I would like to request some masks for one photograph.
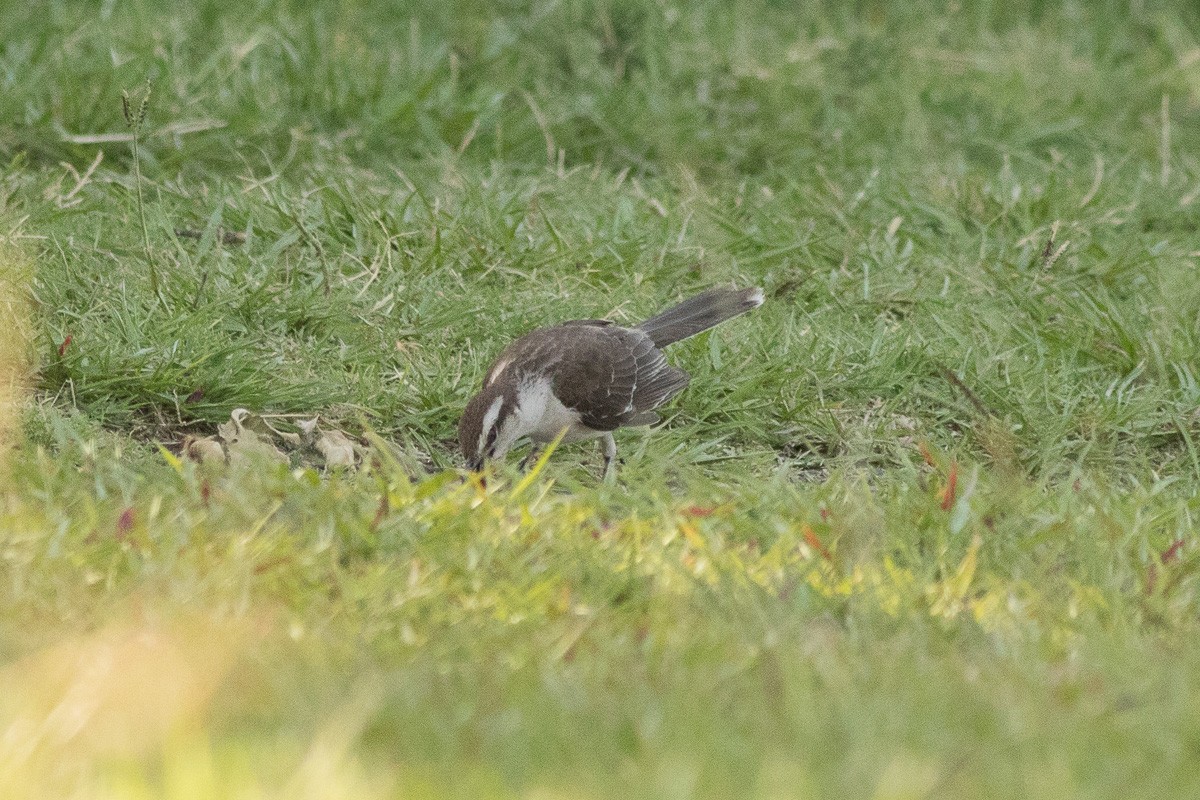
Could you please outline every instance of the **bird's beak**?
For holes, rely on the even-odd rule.
[[[473,478],[478,481],[481,487],[486,489],[487,485],[487,480],[483,470],[484,462],[483,458],[474,458],[467,461],[466,466],[468,473],[465,480],[469,481]]]

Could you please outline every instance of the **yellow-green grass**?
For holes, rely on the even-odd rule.
[[[855,796],[1185,796],[1194,784],[1196,557],[1173,543],[1190,530],[1189,510],[1161,485],[1120,490],[1086,479],[1060,487],[990,477],[984,470],[960,468],[953,495],[942,469],[893,477],[885,489],[845,475],[808,488],[783,480],[690,481],[686,488],[579,486],[550,468],[518,494],[515,475],[495,477],[487,489],[447,474],[415,481],[391,462],[355,476],[325,478],[280,466],[206,477],[187,464],[160,463],[129,469],[111,441],[91,447],[67,445],[22,464],[23,493],[7,504],[3,640],[9,656],[2,704],[5,791],[19,795],[43,786],[61,796],[533,796],[624,797],[837,794]]]
[[[28,303],[29,282],[32,276],[28,258],[12,239],[0,239],[0,316],[4,321],[4,335],[0,337],[0,481],[6,477],[11,454],[18,447],[23,414],[32,384],[30,361],[32,353],[32,336]]]

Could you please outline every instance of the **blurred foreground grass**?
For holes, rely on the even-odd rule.
[[[0,702],[0,784],[5,794],[130,797],[664,797],[881,796],[1063,797],[1186,796],[1198,788],[1194,762],[1200,736],[1195,551],[1182,545],[1191,530],[1190,509],[1164,484],[1122,490],[1087,479],[1054,487],[965,469],[948,496],[949,466],[896,476],[882,487],[845,475],[805,488],[785,480],[694,482],[674,491],[645,482],[623,487],[573,485],[570,474],[540,479],[519,495],[501,478],[486,490],[444,474],[414,481],[394,463],[353,476],[326,478],[280,466],[207,477],[188,465],[127,467],[113,442],[63,447],[21,465],[20,492],[6,498],[3,596],[4,698]]]

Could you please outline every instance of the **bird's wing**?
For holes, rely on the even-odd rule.
[[[581,328],[588,330],[613,326],[612,321],[596,319],[566,321],[554,327],[537,329],[515,340],[498,356],[489,369],[484,379],[484,386],[488,386],[510,366],[526,364],[532,362],[537,363],[548,369],[553,369],[561,358],[564,348],[559,346],[565,341],[581,337],[571,337],[571,329]],[[581,335],[586,338],[589,334]]]
[[[560,323],[559,326],[580,326],[603,327],[607,327],[615,325],[612,321],[600,319],[585,319],[581,320],[573,320]]]
[[[670,366],[648,336],[640,331],[620,327],[564,326],[559,328],[555,338],[560,342],[563,357],[554,372],[554,392],[563,404],[581,413],[581,423],[594,430],[611,430],[629,424],[645,424],[650,419],[647,414],[681,390],[689,382],[686,373]]]

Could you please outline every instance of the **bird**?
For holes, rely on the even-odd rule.
[[[496,359],[485,375],[482,387],[466,405],[458,429],[460,447],[469,472],[479,472],[488,461],[501,461],[518,441],[527,436],[535,445],[523,463],[528,463],[539,445],[556,439],[561,433],[566,442],[600,438],[604,446],[604,477],[613,476],[617,447],[613,432],[619,428],[655,424],[660,418],[656,410],[684,389],[691,379],[686,372],[669,364],[661,348],[693,336],[762,305],[764,297],[761,288],[716,287],[688,299],[630,328],[600,319],[575,320],[534,330],[513,341]]]

